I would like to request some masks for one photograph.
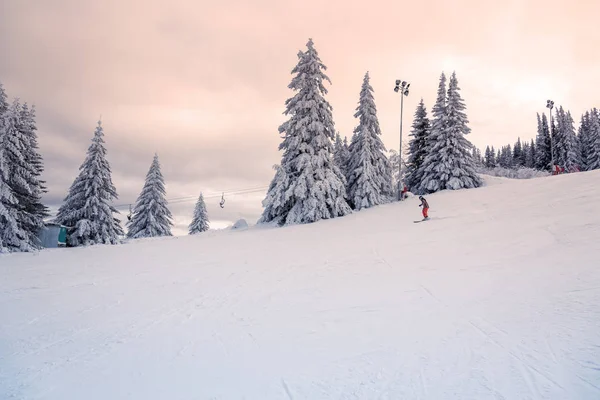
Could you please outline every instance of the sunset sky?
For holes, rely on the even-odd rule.
[[[536,132],[536,112],[543,112],[548,97],[572,112],[577,122],[582,111],[600,105],[600,1],[477,0],[427,1],[304,1],[250,0],[246,1],[120,0],[1,0],[0,5],[0,77],[9,97],[36,104],[41,151],[46,163],[47,203],[58,206],[78,171],[100,115],[105,130],[108,154],[121,203],[135,202],[155,151],[159,154],[170,199],[235,190],[266,187],[273,175],[272,165],[280,162],[278,126],[283,121],[284,101],[293,94],[287,87],[299,52],[312,37],[332,81],[327,98],[332,105],[336,129],[349,137],[357,122],[353,117],[364,73],[369,70],[384,140],[388,149],[398,149],[400,97],[393,89],[395,79],[409,80],[412,89],[403,109],[406,141],[415,107],[422,96],[429,111],[435,98],[440,73],[456,71],[473,131],[469,138],[479,148],[532,138]],[[225,209],[218,208],[218,198],[207,198],[209,215],[216,227],[243,217],[253,224],[260,215],[263,192],[228,197]],[[195,200],[171,203],[180,233],[190,221]]]

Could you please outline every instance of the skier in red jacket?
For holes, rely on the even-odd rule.
[[[421,200],[421,205],[420,203],[419,207],[423,207],[422,212],[424,219],[425,220],[429,219],[428,214],[429,207],[428,203],[424,197],[423,196],[419,196],[419,200]]]

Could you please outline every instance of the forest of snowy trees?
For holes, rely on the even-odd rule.
[[[557,108],[550,125],[547,114],[537,115],[537,132],[535,140],[521,142],[520,137],[512,146],[509,144],[498,149],[487,145],[483,157],[479,152],[476,158],[479,164],[484,167],[484,171],[504,170],[504,174],[510,174],[512,170],[521,170],[526,169],[556,173],[588,171],[600,169],[600,112],[595,108],[585,112],[580,119],[578,131],[575,127],[575,122],[570,112],[564,110],[562,106]],[[530,173],[523,175],[527,177],[535,176]]]
[[[443,72],[440,76],[436,99],[429,115],[425,102],[421,99],[414,114],[406,158],[393,150],[388,153],[381,136],[374,91],[367,71],[364,76],[358,94],[354,130],[350,140],[335,130],[332,108],[326,98],[330,81],[313,41],[309,39],[306,50],[300,51],[289,88],[295,93],[285,103],[287,119],[279,128],[282,156],[263,202],[264,211],[258,222],[282,225],[307,223],[344,216],[356,211],[390,202],[398,197],[398,181],[402,181],[413,194],[427,194],[439,191],[477,188],[483,184],[479,174],[501,169],[512,171],[532,170],[547,175],[555,164],[567,172],[600,169],[600,113],[595,108],[581,115],[578,132],[570,112],[559,106],[550,122],[545,114],[539,115],[536,140],[522,141],[497,149],[488,146],[483,155],[467,138],[471,131],[456,73],[447,78]],[[83,163],[53,221],[66,227],[68,246],[120,243],[124,238],[140,238],[172,235],[173,218],[169,210],[164,180],[158,155],[154,156],[141,191],[124,224],[118,217],[119,213],[114,204],[118,197],[107,155],[102,124],[99,120]],[[49,210],[42,202],[42,195],[48,191],[41,177],[44,167],[38,144],[35,109],[16,99],[11,103],[0,84],[0,252],[37,250],[41,247],[38,234],[48,221]],[[188,230],[191,235],[207,231],[210,225],[202,192],[198,198]],[[402,177],[398,176],[400,163],[406,166]]]

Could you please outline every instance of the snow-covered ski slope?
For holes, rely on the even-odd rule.
[[[497,399],[600,399],[600,172],[518,181],[488,178],[488,187],[429,195],[431,222],[413,224],[420,214],[417,198],[360,212],[343,218],[302,226],[211,232],[200,236],[138,241],[127,245],[43,251],[37,255],[21,254],[0,257],[0,398],[69,400],[175,399]]]

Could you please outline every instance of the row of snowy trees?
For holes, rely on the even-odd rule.
[[[0,252],[29,251],[42,247],[38,237],[40,230],[44,228],[44,219],[50,216],[49,210],[42,202],[42,195],[47,192],[45,184],[41,177],[44,168],[38,145],[35,109],[16,99],[10,105],[3,87],[0,83]],[[112,204],[119,197],[111,177],[112,173],[106,154],[103,127],[99,122],[79,173],[71,186],[65,199],[58,211],[55,222],[66,226],[68,230],[68,242],[69,246],[118,243],[125,234],[119,220],[114,216],[119,213]],[[137,200],[130,220],[127,224],[127,238],[171,236],[172,216],[168,209],[163,177],[156,154],[141,193]],[[209,222],[203,196],[200,194],[189,229],[190,235],[208,230]]]
[[[119,213],[112,204],[118,197],[116,189],[112,182],[110,165],[106,158],[106,151],[102,125],[99,121],[79,174],[71,186],[68,193],[56,216],[56,222],[68,227],[68,241],[71,246],[102,244],[117,244],[125,234],[118,219],[113,215]],[[127,223],[127,237],[132,239],[165,236],[171,236],[172,215],[168,207],[164,179],[158,157],[156,153],[146,176],[144,186],[134,205],[131,216]],[[208,219],[202,194],[201,193],[196,206],[193,220],[189,227],[190,235],[208,230]]]
[[[359,210],[388,202],[394,197],[394,161],[387,157],[382,139],[369,74],[365,74],[355,115],[358,121],[350,142],[335,133],[331,106],[324,97],[327,93],[324,83],[330,81],[325,73],[326,67],[320,59],[312,40],[308,40],[307,50],[298,52],[298,63],[292,71],[294,75],[289,87],[297,93],[286,101],[286,114],[290,118],[278,128],[284,139],[278,148],[283,151],[281,163],[275,167],[276,172],[263,202],[264,210],[259,223],[273,222],[280,225],[312,222],[347,215],[353,210]],[[430,193],[445,189],[476,188],[482,183],[475,170],[471,144],[465,137],[470,131],[463,101],[459,92],[458,82],[454,73],[446,92],[446,76],[442,74],[436,103],[433,109],[433,121],[430,123],[422,100],[415,114],[406,180],[412,193]],[[396,168],[401,160],[396,153]]]
[[[513,146],[507,145],[497,150],[492,146],[487,146],[481,164],[487,168],[501,167],[510,169],[529,168],[545,171],[550,171],[553,165],[557,165],[569,172],[600,169],[600,114],[597,108],[584,113],[581,117],[579,128],[576,133],[574,121],[569,111],[565,112],[562,106],[556,110],[556,114],[552,119],[552,134],[546,114],[537,115],[537,131],[536,140],[522,143],[520,137]]]
[[[9,104],[3,87],[0,82],[0,252],[29,251],[40,248],[40,244],[37,234],[44,225],[44,218],[48,216],[48,210],[42,203],[42,196],[46,191],[45,182],[40,178],[44,168],[42,158],[39,152],[34,107],[29,108],[27,103],[21,104],[18,98]]]
[[[476,157],[479,164],[487,168],[503,167],[504,168],[537,168],[536,158],[537,159],[536,151],[537,147],[532,139],[531,142],[521,142],[521,138],[518,138],[516,143],[512,146],[509,144],[497,150],[492,146],[487,146],[483,156]],[[540,156],[540,160],[545,159]]]
[[[455,73],[453,73],[446,89],[446,75],[442,73],[440,79],[436,101],[432,109],[432,120],[428,118],[425,105],[422,99],[417,107],[412,126],[411,139],[409,143],[408,165],[406,177],[406,184],[411,192],[417,194],[424,194],[431,193],[446,189],[453,190],[478,187],[482,185],[482,181],[476,171],[476,161],[474,155],[479,154],[465,136],[470,133],[465,104],[460,94],[460,89]]]
[[[276,172],[263,202],[264,210],[259,223],[275,222],[281,225],[313,222],[348,215],[352,209],[358,210],[389,202],[393,196],[391,166],[382,139],[369,74],[365,74],[355,115],[358,120],[350,144],[335,133],[331,106],[325,98],[327,91],[323,83],[331,82],[325,73],[326,67],[322,62],[310,38],[306,50],[298,53],[298,63],[292,71],[294,75],[289,87],[297,93],[286,101],[286,114],[291,117],[278,128],[284,139],[278,148],[283,151],[281,163],[275,167]]]

